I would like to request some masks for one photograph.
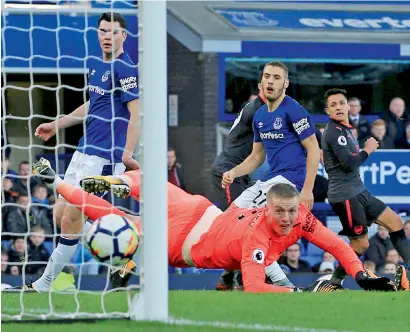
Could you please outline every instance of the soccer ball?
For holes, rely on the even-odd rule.
[[[100,218],[94,222],[91,228],[86,235],[86,243],[91,253],[101,262],[116,266],[123,265],[127,263],[134,255],[138,247],[139,238],[137,229],[133,224],[123,217],[118,215],[110,214]]]

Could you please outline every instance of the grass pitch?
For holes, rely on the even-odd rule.
[[[252,294],[236,292],[194,291],[170,291],[169,296],[170,316],[185,319],[174,325],[155,323],[138,323],[126,320],[102,321],[86,323],[61,324],[61,321],[46,324],[32,323],[7,323],[2,326],[2,331],[7,332],[12,331],[31,332],[35,331],[48,332],[96,331],[100,332],[127,331],[221,331],[254,331],[258,330],[269,331],[327,332],[334,331],[408,331],[410,327],[410,293],[376,293],[358,291],[327,293],[267,294]],[[126,312],[132,293],[110,293],[103,296],[99,293],[79,293],[77,297],[73,294],[39,294],[27,293],[22,296],[18,293],[2,293],[1,301],[3,323],[8,319],[3,315],[18,315],[21,310],[21,302],[24,306],[25,319],[32,319],[36,316],[48,314],[53,307],[56,314],[92,313],[103,313],[103,307],[107,313]]]

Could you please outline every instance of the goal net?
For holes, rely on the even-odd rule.
[[[47,187],[31,172],[31,164],[41,157],[47,158],[57,173],[63,177],[79,141],[87,125],[87,117],[79,125],[66,129],[59,129],[54,137],[45,142],[35,136],[35,130],[42,123],[57,121],[65,114],[69,114],[88,100],[88,77],[93,74],[88,67],[89,60],[100,58],[102,53],[98,40],[98,19],[102,13],[120,13],[127,22],[127,37],[123,47],[138,68],[141,127],[137,159],[141,166],[141,198],[139,205],[131,199],[118,201],[110,192],[108,199],[116,206],[132,214],[141,214],[143,235],[136,255],[137,273],[130,280],[128,287],[119,292],[112,290],[110,283],[110,264],[97,262],[86,246],[83,235],[72,259],[52,284],[50,291],[44,293],[12,292],[2,291],[2,321],[43,320],[111,319],[158,320],[164,321],[168,319],[167,213],[166,196],[167,106],[166,1],[116,1],[20,0],[16,1],[1,1],[2,17],[1,45],[2,63],[1,126],[2,148],[1,158],[2,170],[2,289],[33,282],[39,278],[59,240],[61,233],[52,212],[58,194]],[[113,119],[99,119],[113,123],[116,115],[112,106]],[[150,134],[151,130],[157,131],[154,141]],[[102,93],[110,93],[113,100],[113,89]]]

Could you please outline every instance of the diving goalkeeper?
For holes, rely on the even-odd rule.
[[[303,237],[335,256],[338,260],[364,290],[373,290],[394,291],[398,287],[387,278],[368,275],[354,251],[340,238],[321,224],[299,201],[299,194],[293,186],[283,183],[272,186],[267,195],[267,207],[258,209],[235,209],[224,213],[201,195],[191,195],[168,182],[168,252],[169,264],[176,267],[218,268],[227,269],[241,269],[243,273],[244,290],[250,292],[298,292],[304,289],[272,285],[265,283],[265,268],[277,260],[286,249]],[[50,167],[49,162],[43,159],[33,167],[49,183],[54,183],[56,190],[72,204],[75,205],[93,220],[112,214],[120,215],[135,223],[140,231],[140,218],[126,214],[99,197],[86,193],[81,189],[63,181]],[[140,173],[137,169],[118,176],[102,176],[86,177],[81,183],[88,192],[97,193],[112,190],[117,196],[124,197],[130,193],[135,200],[140,200]],[[334,286],[329,283],[322,283],[323,291],[331,291]],[[24,290],[36,290],[35,283],[22,286]],[[315,290],[320,290],[320,284],[315,284]]]

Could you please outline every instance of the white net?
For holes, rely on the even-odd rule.
[[[61,235],[61,230],[53,216],[54,203],[58,197],[57,192],[44,186],[40,180],[31,173],[31,164],[42,156],[51,161],[51,165],[62,178],[65,174],[79,139],[89,124],[90,119],[107,122],[110,127],[106,135],[111,137],[111,145],[116,146],[119,133],[115,123],[121,116],[114,108],[115,92],[123,88],[123,83],[115,85],[115,78],[112,74],[112,88],[105,90],[88,84],[89,76],[94,74],[90,67],[90,61],[100,61],[101,51],[98,39],[97,21],[103,12],[119,12],[127,22],[127,37],[124,48],[134,63],[138,62],[137,36],[138,32],[137,6],[135,1],[2,1],[2,157],[2,288],[30,283],[38,279],[42,273]],[[2,293],[2,320],[105,318],[128,318],[133,298],[139,288],[139,277],[133,276],[130,281],[131,286],[124,292],[111,291],[109,264],[96,261],[82,240],[67,266],[52,284],[49,291],[41,294],[30,294],[26,292]],[[112,116],[108,119],[97,114],[89,114],[85,121],[78,117],[78,125],[67,130],[59,129],[56,135],[45,143],[35,136],[35,130],[42,123],[61,120],[63,115],[71,112],[89,99],[88,89],[110,95]],[[135,200],[116,201],[112,194],[109,201],[134,215],[136,210]],[[109,156],[108,170],[115,171],[111,163],[115,162],[115,149],[94,146]],[[84,146],[93,148],[93,144],[85,141]],[[126,63],[133,71],[137,65]],[[110,70],[113,74],[115,69],[112,61]],[[108,80],[101,76],[101,83]]]

